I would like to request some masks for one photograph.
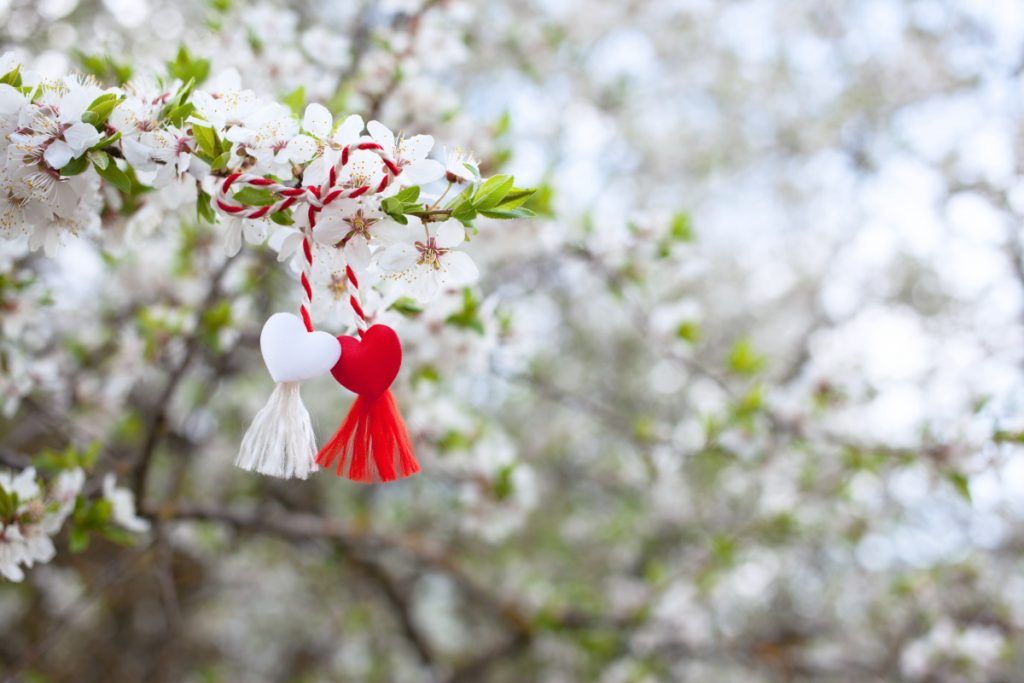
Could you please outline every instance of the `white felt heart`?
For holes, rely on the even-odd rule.
[[[269,318],[263,327],[260,338],[260,346],[265,364],[273,379],[278,383],[303,381],[328,373],[339,360],[341,353],[341,345],[335,337],[328,333],[320,331],[308,332],[299,317],[289,313],[276,313]]]

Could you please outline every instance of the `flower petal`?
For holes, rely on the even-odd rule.
[[[242,240],[242,230],[241,219],[231,218],[225,227],[225,252],[227,256],[234,256],[240,251]]]
[[[479,271],[476,265],[468,255],[463,252],[452,252],[443,256],[441,260],[441,267],[438,273],[438,278],[442,286],[451,287],[457,287],[474,283],[479,277]]]
[[[398,243],[390,246],[384,249],[380,254],[378,261],[381,268],[388,272],[400,272],[410,268],[415,264],[419,256],[419,252],[412,244],[406,243]]]
[[[44,153],[44,159],[49,166],[54,169],[61,169],[73,158],[74,154],[72,148],[65,142],[61,140],[54,140],[46,149]]]
[[[298,248],[302,240],[303,236],[301,232],[292,228],[286,227],[281,227],[272,233],[268,241],[268,246],[278,252],[278,261],[284,261],[294,253]]]
[[[421,303],[426,303],[435,297],[440,289],[440,285],[437,274],[433,269],[421,268],[415,268],[411,274],[406,286],[406,290],[409,295]]]
[[[342,123],[334,135],[332,141],[340,145],[348,145],[354,143],[362,134],[364,127],[364,123],[362,117],[358,115],[349,115]]]
[[[416,135],[401,141],[396,151],[399,158],[411,162],[420,160],[425,158],[433,146],[434,142],[434,138],[429,135]]]
[[[73,87],[61,98],[59,119],[61,123],[67,123],[80,122],[82,116],[91,102],[102,92],[97,88],[83,87],[76,82]]]
[[[313,158],[317,151],[317,144],[312,138],[306,135],[299,135],[294,137],[289,141],[285,150],[287,159],[294,163],[304,163]]]
[[[347,264],[352,266],[357,272],[365,270],[369,263],[371,254],[366,240],[360,237],[357,237],[350,240],[346,245],[344,249],[344,253]]]
[[[252,244],[259,244],[266,240],[268,233],[268,223],[264,220],[248,220],[243,223],[243,231],[246,241]]]
[[[326,246],[334,246],[346,236],[350,230],[350,226],[336,213],[328,213],[317,220],[313,235],[315,241]]]
[[[413,162],[403,167],[401,175],[397,177],[406,185],[425,184],[441,178],[445,174],[445,169],[443,165],[437,161],[429,159],[423,159]]]
[[[122,141],[122,149],[126,160],[136,171],[152,171],[155,165],[150,156],[150,148],[142,144],[131,138],[125,137]]]
[[[321,185],[327,180],[329,165],[324,157],[322,156],[313,160],[305,169],[302,180],[304,185]]]
[[[7,84],[0,84],[0,115],[9,116],[18,112],[28,101],[26,97],[18,90]]]
[[[400,242],[408,242],[416,236],[422,236],[422,229],[418,230],[413,226],[411,220],[409,225],[401,225],[394,221],[390,220],[384,220],[372,227],[372,233],[376,241],[384,245],[388,245]]]
[[[465,239],[465,229],[461,222],[456,219],[450,218],[441,224],[438,228],[435,237],[435,242],[437,246],[445,249],[449,249],[460,245]]]
[[[91,125],[83,123],[74,123],[65,130],[63,134],[64,139],[73,150],[78,154],[82,153],[100,141],[101,137],[97,130]]]
[[[312,103],[307,106],[305,110],[302,124],[302,128],[317,137],[322,139],[327,137],[330,133],[333,123],[333,118],[328,109],[321,104],[317,103]]]
[[[395,144],[394,134],[389,129],[379,122],[375,120],[369,122],[366,127],[373,140],[382,146],[387,154],[394,154]]]

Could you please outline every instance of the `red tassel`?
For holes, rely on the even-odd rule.
[[[406,427],[390,390],[374,398],[358,396],[337,433],[323,446],[316,458],[317,464],[326,469],[336,462],[335,471],[338,476],[344,476],[352,480],[367,483],[392,481],[412,475],[419,471],[419,465],[414,455]]]
[[[346,336],[338,337],[344,351],[332,372],[338,382],[358,395],[338,431],[321,449],[316,458],[317,464],[326,469],[336,463],[335,474],[360,482],[388,482],[415,474],[420,468],[414,455],[407,429],[389,388],[401,365],[401,347],[397,335],[388,326],[374,325],[362,333],[362,339]]]

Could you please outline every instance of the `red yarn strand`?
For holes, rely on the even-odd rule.
[[[364,483],[387,482],[410,476],[418,472],[420,467],[414,455],[407,429],[390,390],[375,398],[358,396],[338,431],[321,449],[317,456],[316,463],[325,469],[334,467],[337,476]]]

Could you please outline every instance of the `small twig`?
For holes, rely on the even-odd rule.
[[[19,453],[6,449],[0,449],[0,464],[15,470],[21,470],[27,467],[31,464],[31,459]]]
[[[422,565],[445,574],[452,579],[472,602],[496,614],[515,628],[522,628],[528,621],[518,606],[507,602],[483,586],[454,563],[448,551],[428,547],[415,538],[397,537],[345,526],[336,520],[300,513],[271,514],[261,513],[248,514],[221,508],[174,503],[169,503],[162,506],[142,508],[145,514],[159,521],[209,520],[227,524],[241,531],[258,532],[293,539],[316,539],[332,541],[344,552],[364,552],[386,550],[398,551]]]
[[[345,559],[379,588],[387,601],[392,607],[401,626],[403,634],[416,652],[422,663],[432,668],[436,665],[436,659],[427,638],[421,633],[412,613],[410,598],[395,579],[379,563],[349,553]]]
[[[427,210],[411,212],[408,214],[419,217],[426,222],[437,220],[439,219],[436,217],[450,217],[452,214],[452,209],[427,209]]]
[[[444,683],[479,683],[490,668],[500,661],[509,659],[518,655],[530,644],[532,637],[528,631],[517,631],[508,639],[503,641],[473,657],[456,668]]]
[[[141,453],[133,469],[133,489],[137,504],[140,508],[144,506],[149,469],[157,448],[167,432],[169,407],[176,391],[200,347],[201,333],[201,325],[197,325],[195,331],[187,338],[185,350],[180,360],[170,372],[166,383],[156,403],[156,409],[150,421]],[[197,313],[198,319],[215,306],[221,296],[221,286],[223,279],[233,259],[229,258],[213,273],[206,296]]]

